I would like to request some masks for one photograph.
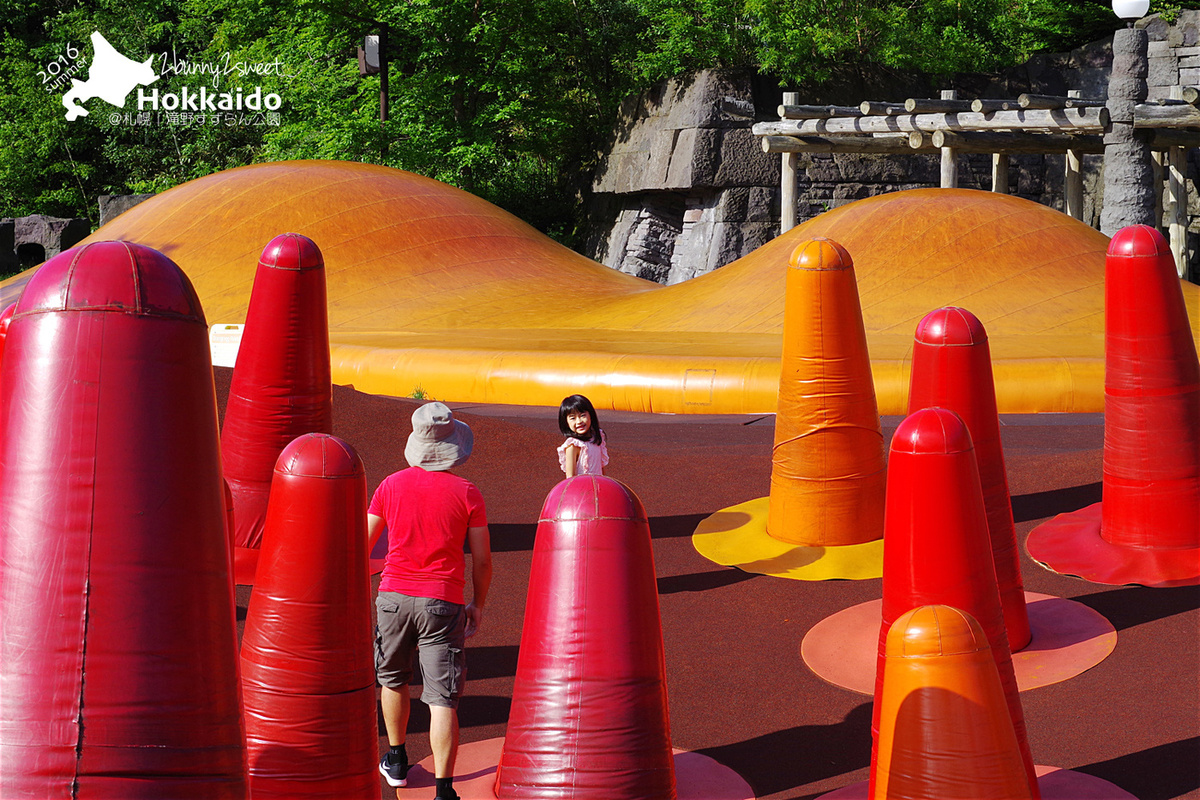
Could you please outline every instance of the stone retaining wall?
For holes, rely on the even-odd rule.
[[[624,105],[609,152],[596,173],[587,255],[611,267],[663,283],[677,283],[732,262],[779,234],[780,155],[762,153],[750,132],[753,122],[776,119],[783,92],[766,79],[737,72],[706,71],[662,83]],[[1062,96],[1075,89],[1085,98],[1105,98],[1112,57],[1110,38],[1064,54],[1038,55],[1025,64],[1001,74],[878,76],[858,84],[835,85],[801,94],[800,102],[857,106],[863,100],[902,101],[908,97],[936,97],[938,88],[955,88],[963,98],[1014,98],[1023,92]],[[939,155],[855,155],[800,153],[796,219],[802,221],[854,200],[890,192],[940,185]],[[1149,34],[1149,99],[1168,98],[1172,85],[1200,86],[1200,11],[1186,10],[1170,25],[1155,15],[1142,21]],[[1011,155],[1008,192],[1062,210],[1064,206],[1064,155]],[[1189,259],[1192,280],[1200,279],[1200,199],[1196,195],[1200,165],[1195,149],[1188,151]],[[1098,228],[1101,204],[1103,157],[1095,154],[1083,157],[1084,222]],[[991,155],[965,154],[959,156],[959,187],[991,190]]]

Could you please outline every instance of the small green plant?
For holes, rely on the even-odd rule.
[[[412,399],[421,400],[431,400],[433,399],[423,387],[419,385],[417,385],[408,397]]]

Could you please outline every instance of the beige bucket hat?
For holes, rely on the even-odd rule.
[[[405,457],[410,466],[419,467],[429,471],[441,471],[450,469],[465,462],[471,454],[473,443],[473,433],[467,424],[454,419],[453,412],[444,403],[430,402],[419,407],[412,415],[412,432],[408,438],[405,450]]]

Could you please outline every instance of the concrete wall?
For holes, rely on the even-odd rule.
[[[9,272],[26,269],[35,266],[73,246],[90,234],[91,230],[87,220],[80,218],[61,218],[44,215],[33,215],[24,217],[0,219],[0,271]]]

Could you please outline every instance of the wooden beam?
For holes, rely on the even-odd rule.
[[[952,114],[921,114],[886,116],[862,116],[855,118],[833,118],[822,120],[785,120],[755,124],[752,129],[755,135],[815,135],[949,130],[958,131],[985,130],[1043,130],[1086,133],[1101,133],[1107,125],[1110,117],[1105,107],[1074,108],[1076,109],[999,111],[986,114],[971,112]]]
[[[917,131],[913,131],[908,133],[907,137],[910,148],[914,150],[936,150],[932,143],[932,135],[924,132]],[[885,134],[876,134],[876,136],[881,136]]]
[[[905,101],[904,106],[907,113],[956,113],[972,110],[972,102],[967,100],[960,100],[956,98],[948,98],[944,97],[939,99],[932,99],[910,98]]]
[[[835,117],[859,116],[861,111],[856,107],[852,107],[828,105],[793,105],[785,104],[778,107],[778,114],[783,119],[821,119]]]
[[[910,136],[903,134],[892,136],[853,136],[847,135],[818,137],[814,136],[763,136],[760,141],[763,151],[769,153],[799,153],[804,152],[858,154],[908,154],[918,152],[934,152],[935,148],[930,145],[924,145],[918,148],[910,147]]]
[[[879,102],[873,101],[863,101],[859,107],[861,114],[866,115],[893,115],[906,113],[905,106],[903,103]]]
[[[971,110],[980,113],[988,113],[996,111],[1016,110],[1021,108],[1016,100],[1004,100],[976,99],[971,101]]]
[[[1105,105],[1105,100],[1079,98],[1025,93],[1018,96],[1018,104],[1023,109],[1053,109],[1101,107]]]
[[[1155,149],[1165,150],[1175,147],[1200,147],[1200,130],[1185,128],[1157,128],[1152,130],[1151,147]]]
[[[1141,103],[1135,106],[1134,113],[1134,127],[1138,129],[1153,128],[1173,128],[1195,126],[1200,126],[1200,108],[1188,103],[1164,105]]]
[[[1077,150],[1083,153],[1103,153],[1103,138],[1097,134],[1078,134],[984,131],[959,132],[951,131],[937,131],[932,134],[932,141],[935,146],[953,146],[964,152],[978,153],[982,152],[1020,154],[1065,153],[1070,150]]]

